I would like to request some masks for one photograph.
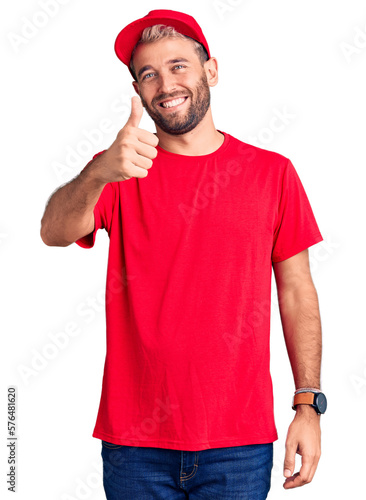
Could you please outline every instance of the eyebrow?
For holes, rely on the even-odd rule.
[[[175,64],[180,62],[184,62],[189,63],[189,62],[187,59],[183,58],[175,58],[177,59],[172,59],[166,62],[165,64]],[[140,78],[144,72],[154,68],[150,65],[145,65],[140,69],[138,73],[138,77]]]

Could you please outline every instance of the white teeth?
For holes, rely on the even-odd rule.
[[[174,100],[162,103],[162,106],[165,108],[170,108],[178,105],[184,102],[185,100],[185,98],[179,98]]]

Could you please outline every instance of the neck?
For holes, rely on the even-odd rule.
[[[221,146],[224,141],[224,135],[217,131],[214,125],[210,106],[203,120],[191,131],[185,134],[179,135],[172,135],[165,132],[157,126],[156,127],[160,147],[165,150],[176,154],[180,154],[190,156],[197,156],[209,154],[215,152]]]

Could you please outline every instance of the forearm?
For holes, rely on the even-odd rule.
[[[94,229],[94,221],[93,210],[105,185],[106,184],[97,179],[95,166],[97,165],[98,157],[74,179],[67,184],[58,189],[50,198],[46,207],[41,223],[41,237],[45,244],[52,246],[67,246],[89,233]]]
[[[320,389],[320,378],[322,347],[322,338],[320,314],[317,293],[311,277],[307,248],[291,257],[273,264],[276,280],[280,313],[286,345],[293,373],[296,389],[307,387]],[[289,428],[286,440],[286,451],[284,463],[285,489],[295,488],[311,481],[314,475],[321,454],[320,429],[320,417],[310,405],[300,404],[296,406],[296,413],[294,419]],[[295,473],[295,456],[300,453],[302,464],[299,472]]]
[[[321,359],[322,353],[322,340],[321,323],[317,293],[313,284],[309,284],[287,292],[279,293],[279,300],[280,312],[286,345],[292,369],[296,389],[303,387],[320,388]]]

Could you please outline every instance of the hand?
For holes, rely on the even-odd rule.
[[[154,134],[142,129],[138,128],[143,114],[143,108],[141,100],[139,96],[133,96],[131,102],[131,113],[129,118],[124,127],[120,130],[114,143],[101,155],[95,159],[94,166],[94,173],[98,180],[103,183],[123,181],[132,177],[145,178],[148,174],[148,170],[153,164],[153,160],[158,154],[156,147],[159,141]]]
[[[296,411],[296,415],[289,428],[286,441],[286,450],[284,464],[284,476],[287,478],[283,485],[285,489],[295,488],[311,482],[314,476],[321,454],[321,442],[320,417],[311,405],[298,405]],[[302,456],[302,464],[299,472],[294,474],[296,452]]]

